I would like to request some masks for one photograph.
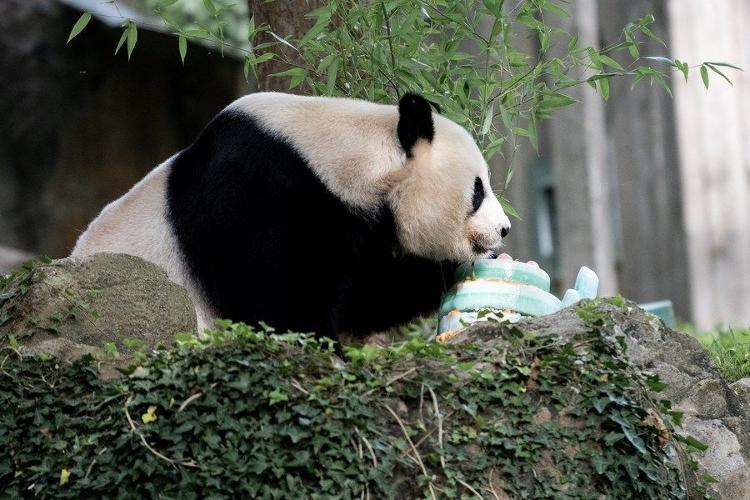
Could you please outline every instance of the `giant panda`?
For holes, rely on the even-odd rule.
[[[396,106],[345,98],[306,97],[280,93],[255,93],[240,98],[220,112],[191,145],[155,168],[122,197],[109,204],[80,236],[71,256],[79,257],[107,251],[136,255],[161,266],[173,280],[186,287],[196,307],[199,331],[211,326],[215,317],[256,324],[262,321],[282,331],[313,332],[319,336],[357,338],[391,328],[436,308],[451,270],[457,263],[494,256],[510,228],[510,222],[490,188],[487,164],[468,131],[432,110],[429,102],[417,94],[405,94]]]

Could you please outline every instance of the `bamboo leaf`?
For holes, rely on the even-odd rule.
[[[480,132],[480,136],[485,136],[489,131],[492,124],[493,118],[494,108],[493,104],[490,104],[489,108],[485,110],[485,115],[482,126]]]
[[[599,54],[599,57],[602,62],[608,66],[620,71],[624,71],[624,68],[618,62],[611,58],[603,54]]]
[[[503,209],[506,214],[517,219],[521,219],[518,213],[510,202],[510,201],[503,197],[498,195],[497,198]]]
[[[667,45],[665,41],[660,37],[653,33],[650,29],[645,26],[642,26],[638,29],[640,29],[642,33],[643,33],[653,40],[662,45],[667,48]]]
[[[212,0],[203,0],[203,3],[206,9],[210,14],[212,16],[216,16],[217,12],[217,9]]]
[[[543,4],[542,8],[562,18],[566,18],[569,17],[569,13],[562,8],[558,6],[553,3],[548,1]]]
[[[290,77],[289,90],[293,89],[303,82],[308,73],[302,68],[292,68],[285,71],[276,73],[269,76],[276,77]]]
[[[623,33],[626,41],[626,45],[630,54],[633,59],[637,59],[640,54],[637,45],[631,35],[628,31],[624,31]]]
[[[504,184],[504,188],[507,189],[513,176],[515,172],[515,168],[510,168],[506,176],[505,182]]]
[[[130,60],[133,51],[137,43],[137,36],[138,38],[137,27],[134,21],[129,21],[127,32],[127,46],[128,60]]]
[[[603,78],[599,80],[598,81],[598,82],[601,94],[603,99],[606,101],[608,100],[610,92],[609,81],[607,78]]]
[[[333,95],[333,91],[336,83],[337,74],[339,69],[338,58],[335,58],[333,62],[329,66],[327,74],[327,78],[326,91],[327,95]]]
[[[667,57],[661,56],[645,56],[641,59],[653,60],[654,61],[661,62],[668,65],[672,66],[676,66],[676,62],[671,59]]]
[[[259,56],[255,59],[255,64],[257,65],[270,60],[274,58],[275,54],[271,52],[266,52]]]
[[[729,78],[712,64],[708,63],[704,64],[711,70],[719,75],[723,78],[732,86],[733,86],[733,84]]]
[[[267,32],[275,39],[279,42],[289,47],[298,52],[300,51],[296,47],[286,40],[278,35],[271,31]]]
[[[728,63],[720,62],[706,62],[705,64],[713,66],[727,67],[741,71],[745,71],[742,68]]]
[[[705,65],[701,65],[700,72],[702,80],[706,89],[710,88],[709,87],[709,78],[708,71]]]
[[[655,77],[657,81],[659,84],[671,98],[673,98],[673,94],[671,89],[666,81],[664,76],[662,75],[658,75],[660,76]]]
[[[682,73],[684,77],[686,82],[688,81],[689,73],[689,66],[687,63],[679,61],[680,60],[675,60],[675,64],[679,67],[678,68]]]
[[[116,46],[115,52],[115,56],[117,54],[127,39],[128,33],[128,27],[126,26],[122,33],[122,34]]]
[[[332,14],[332,9],[330,5],[325,5],[325,6],[317,8],[305,15],[307,17],[316,19],[316,21],[312,27],[302,36],[298,43],[299,45],[304,46],[313,40],[328,27]]]
[[[532,119],[533,120],[529,120],[528,131],[528,137],[531,144],[534,149],[537,153],[539,152],[538,141],[536,122]]]
[[[246,82],[249,78],[249,75],[251,68],[254,69],[253,62],[253,55],[249,55],[244,58],[246,59],[245,60],[243,66],[243,75],[244,75]]]
[[[90,21],[92,16],[90,12],[84,12],[79,18],[72,28],[66,43],[67,44],[74,38],[83,31],[84,28],[88,25]]]
[[[499,107],[502,121],[508,130],[512,130],[512,121],[510,115],[505,107],[502,103],[499,103]]]
[[[178,47],[182,63],[184,65],[185,60],[187,52],[187,41],[185,36],[180,35],[178,39]]]

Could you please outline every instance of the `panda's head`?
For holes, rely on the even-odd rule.
[[[490,187],[487,164],[471,135],[459,125],[439,115],[433,115],[430,105],[423,97],[408,93],[399,102],[398,139],[407,156],[400,181],[390,193],[390,205],[393,212],[400,244],[408,253],[435,260],[467,261],[494,256],[512,225]]]

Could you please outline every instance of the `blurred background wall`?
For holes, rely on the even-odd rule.
[[[228,55],[224,57],[199,46],[191,46],[189,63],[182,67],[174,38],[160,31],[161,21],[130,10],[125,2],[118,2],[119,13],[111,3],[94,0],[3,0],[0,4],[0,245],[58,257],[66,255],[83,229],[105,204],[122,194],[160,162],[189,144],[215,113],[240,94],[250,91],[242,75],[242,62]],[[121,32],[119,15],[139,20],[139,44],[129,64],[125,48],[115,57],[113,51]],[[83,10],[95,12],[95,19],[82,36],[66,47],[67,34]]]
[[[516,170],[507,195],[520,214],[509,240],[509,251],[518,258],[537,260],[552,276],[558,290],[570,287],[581,264],[594,268],[600,274],[604,294],[619,293],[638,301],[672,299],[678,316],[704,329],[719,324],[750,326],[750,124],[750,83],[744,73],[732,72],[734,88],[713,74],[709,93],[695,74],[688,84],[675,77],[673,98],[644,81],[631,91],[629,80],[613,81],[609,102],[603,103],[587,85],[570,91],[582,103],[562,110],[540,130],[540,154],[520,145],[493,168],[500,180],[511,157]],[[139,25],[139,44],[129,64],[124,50],[116,57],[111,53],[120,35],[121,13],[111,12],[112,4],[95,0],[3,0],[0,4],[0,272],[30,254],[67,255],[79,233],[106,203],[122,194],[154,166],[188,144],[219,109],[251,89],[242,76],[242,61],[191,44],[186,66],[181,65],[174,39],[163,32],[161,24],[136,0],[118,2]],[[586,44],[604,44],[617,40],[625,23],[652,12],[658,21],[657,33],[669,42],[669,50],[655,43],[641,49],[643,55],[670,55],[689,62],[724,61],[750,68],[750,35],[744,27],[750,20],[750,4],[744,0],[716,0],[709,6],[699,0],[571,0],[569,24]],[[83,10],[95,11],[95,21],[68,47],[64,44],[71,26]]]
[[[690,296],[694,321],[699,325],[709,325],[715,321],[734,322],[739,325],[750,326],[750,72],[750,3],[746,0],[725,0],[711,3],[711,9],[699,0],[669,0],[669,11],[672,24],[670,39],[678,56],[688,55],[696,60],[715,60],[720,57],[746,69],[741,73],[733,72],[733,87],[719,78],[712,78],[711,89],[707,94],[697,80],[677,87],[675,96],[683,197],[684,225],[688,240],[689,271],[693,285]]]
[[[750,326],[750,114],[750,82],[746,73],[730,71],[734,87],[713,73],[707,93],[695,68],[689,83],[674,75],[674,98],[643,81],[631,91],[629,80],[612,81],[610,98],[606,104],[586,85],[570,93],[582,103],[562,110],[543,126],[539,155],[521,146],[514,155],[517,163],[508,195],[520,213],[508,245],[516,257],[533,258],[552,273],[558,290],[570,287],[580,266],[587,265],[599,273],[604,294],[616,291],[629,298],[643,302],[670,298],[680,319],[692,321],[703,330],[718,325]],[[651,12],[657,18],[657,33],[668,42],[668,49],[655,42],[641,49],[642,56],[671,56],[688,62],[723,61],[750,69],[750,35],[745,28],[750,20],[750,3],[743,0],[717,0],[708,4],[699,0],[572,0],[570,22],[584,43],[605,45],[617,39],[624,24]],[[494,167],[502,173],[504,164]]]

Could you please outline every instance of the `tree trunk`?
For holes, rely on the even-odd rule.
[[[248,0],[251,15],[255,21],[256,27],[264,23],[269,25],[272,31],[280,37],[291,40],[298,40],[312,25],[312,19],[305,18],[305,14],[322,5],[323,0],[280,0],[268,2],[267,0]],[[289,77],[271,77],[270,75],[289,69],[288,65],[278,60],[273,60],[261,65],[258,69],[258,89],[264,91],[286,91],[289,87]],[[304,62],[298,52],[280,43],[278,50],[287,61],[300,64]],[[267,34],[263,34],[260,42],[273,41],[273,37]],[[304,84],[299,88],[302,93],[306,93]]]

